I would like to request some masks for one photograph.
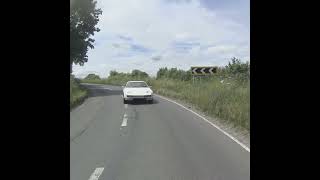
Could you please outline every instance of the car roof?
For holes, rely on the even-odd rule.
[[[131,82],[146,82],[144,81],[129,81],[126,83]]]

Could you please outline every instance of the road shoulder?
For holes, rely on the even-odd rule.
[[[183,106],[188,109],[189,109],[202,116],[209,121],[220,128],[220,129],[224,131],[233,137],[246,146],[250,149],[250,132],[242,128],[236,127],[230,123],[227,123],[227,122],[220,119],[219,118],[210,116],[202,111],[198,108],[190,103],[185,102],[181,100],[165,96],[158,94],[154,94],[160,98],[163,97],[167,99],[175,102]]]

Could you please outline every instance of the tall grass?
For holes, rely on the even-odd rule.
[[[88,94],[87,90],[82,87],[81,86],[73,77],[70,77],[70,109],[71,109],[78,105],[82,103],[87,96]]]
[[[240,83],[235,80],[228,80],[227,82],[221,83],[218,78],[213,78],[207,81],[204,80],[200,82],[184,81],[179,81],[171,79],[164,79],[152,80],[151,83],[155,92],[162,95],[179,99],[194,105],[207,114],[228,122],[234,125],[245,129],[250,131],[250,91],[249,82],[244,83]]]

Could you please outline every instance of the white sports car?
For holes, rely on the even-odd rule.
[[[151,103],[153,102],[153,92],[147,84],[146,82],[142,81],[128,81],[124,87],[123,85],[123,101],[125,105],[129,100],[131,101],[137,99],[143,99]]]

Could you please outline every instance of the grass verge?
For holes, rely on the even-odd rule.
[[[88,96],[88,91],[83,87],[72,77],[70,77],[70,110],[81,104]]]
[[[238,128],[242,128],[250,132],[250,91],[249,82],[243,84],[233,80],[229,80],[229,82],[222,83],[217,79],[211,79],[210,81],[198,83],[193,84],[192,82],[188,81],[180,81],[169,79],[161,79],[159,80],[152,80],[150,83],[155,93],[165,96],[181,100],[187,103],[189,103],[197,107],[197,108],[210,116],[218,118],[220,121],[224,121],[228,123],[233,125]]]

